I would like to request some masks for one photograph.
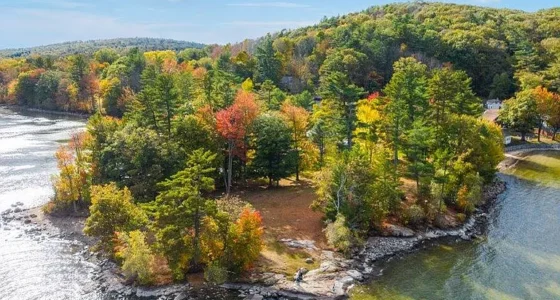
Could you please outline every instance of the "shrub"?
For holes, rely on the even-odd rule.
[[[232,264],[229,268],[231,272],[238,273],[247,270],[251,267],[253,262],[259,257],[263,245],[262,240],[262,236],[264,232],[262,225],[262,218],[259,212],[246,208],[243,211],[236,222],[232,226],[229,237],[231,246],[232,259],[226,258]]]
[[[465,222],[467,217],[466,215],[462,213],[458,213],[456,216],[458,221],[461,223],[464,223]]]
[[[123,260],[122,270],[129,279],[135,279],[141,284],[145,285],[153,282],[154,274],[153,269],[154,257],[149,246],[145,240],[145,235],[140,231],[131,231],[133,232],[118,234],[117,236],[120,246],[116,248],[116,255]]]
[[[91,236],[99,237],[103,246],[112,248],[112,240],[115,232],[127,232],[139,229],[148,222],[144,211],[134,204],[132,198],[130,191],[126,188],[122,190],[118,189],[116,184],[112,183],[104,186],[93,186],[91,190],[92,205],[90,207],[90,215],[85,224],[84,233]]]
[[[223,266],[218,262],[213,262],[207,266],[204,272],[204,277],[206,281],[216,284],[222,284],[226,282],[229,277],[227,268]]]
[[[475,208],[475,204],[479,202],[480,196],[480,192],[481,190],[479,186],[475,185],[470,189],[464,184],[457,193],[457,205],[460,210],[466,214],[471,214]]]
[[[423,209],[419,205],[415,204],[413,205],[412,205],[406,209],[406,219],[409,224],[414,225],[418,225],[425,221],[426,217],[426,215]]]
[[[346,253],[349,251],[352,245],[352,233],[346,225],[346,218],[342,214],[338,214],[336,218],[335,222],[328,224],[325,230],[327,239],[330,244],[341,252]]]
[[[253,208],[251,204],[242,200],[236,196],[227,196],[216,200],[216,205],[219,211],[221,211],[225,213],[229,216],[230,220],[235,221],[242,214],[245,209],[249,209],[252,210]]]

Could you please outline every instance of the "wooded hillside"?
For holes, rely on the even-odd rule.
[[[26,48],[6,49],[0,50],[0,57],[26,57],[34,55],[49,56],[54,56],[56,57],[77,54],[91,55],[97,51],[104,48],[110,48],[114,49],[118,52],[123,53],[133,48],[138,48],[143,51],[168,50],[180,51],[186,48],[204,48],[203,44],[192,42],[180,41],[169,39],[147,38],[118,38],[116,39],[82,41],[76,41]]]
[[[123,269],[142,284],[156,281],[158,268],[148,269],[137,261],[156,261],[179,281],[188,272],[205,270],[208,277],[222,281],[247,271],[261,252],[261,215],[243,203],[232,199],[232,191],[246,188],[251,182],[278,187],[284,178],[312,177],[317,187],[313,208],[325,215],[327,240],[335,248],[347,252],[372,232],[380,232],[387,222],[422,228],[427,226],[452,227],[466,220],[480,203],[484,187],[494,182],[497,164],[503,159],[503,139],[501,126],[482,119],[483,98],[513,98],[506,102],[499,121],[524,135],[545,124],[557,131],[560,127],[560,8],[532,13],[448,4],[407,3],[373,7],[363,12],[325,20],[315,26],[269,35],[258,40],[232,45],[144,52],[136,47],[123,53],[109,48],[62,57],[36,56],[0,60],[0,102],[40,108],[93,113],[84,134],[74,136],[69,144],[57,153],[60,175],[53,179],[56,195],[48,210],[55,212],[90,208],[86,233],[100,238],[123,259]],[[115,242],[115,232],[123,233]]]

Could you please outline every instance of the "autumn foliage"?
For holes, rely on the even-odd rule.
[[[249,269],[260,254],[262,247],[262,236],[264,232],[262,225],[262,218],[259,212],[246,208],[241,214],[233,227],[232,234],[233,261],[238,265],[239,270],[243,271]]]
[[[216,115],[216,123],[217,129],[221,136],[233,144],[233,155],[242,160],[246,160],[246,142],[245,140],[252,124],[258,115],[259,109],[253,93],[242,90],[240,90],[237,94],[235,101],[232,106],[220,111]]]
[[[72,206],[74,213],[77,213],[79,209],[87,208],[90,200],[89,191],[89,187],[91,180],[90,155],[84,151],[90,136],[86,133],[75,133],[68,144],[60,146],[55,155],[57,162],[57,166],[59,170],[59,174],[52,179],[55,192],[53,203],[49,208],[52,212],[59,211],[66,211]]]
[[[220,134],[227,142],[227,154],[228,158],[227,169],[227,176],[226,191],[229,195],[232,185],[233,169],[233,156],[237,157],[244,163],[247,159],[247,136],[251,126],[257,117],[259,112],[258,104],[256,103],[254,94],[243,90],[239,90],[234,102],[230,107],[216,113],[216,124],[217,130]]]

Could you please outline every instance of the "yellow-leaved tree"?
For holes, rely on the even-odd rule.
[[[281,108],[281,114],[291,131],[292,139],[292,146],[296,153],[296,181],[299,181],[299,176],[301,171],[311,167],[316,162],[317,154],[316,148],[310,140],[306,136],[309,125],[310,114],[308,111],[301,107],[293,105],[285,101]]]
[[[128,232],[140,229],[148,222],[147,217],[143,210],[134,204],[131,193],[127,188],[119,189],[114,182],[103,186],[93,186],[91,189],[91,198],[90,215],[86,221],[84,231],[88,235],[100,238],[100,245],[108,250],[113,248],[113,238],[117,232]]]
[[[53,200],[54,205],[50,211],[54,211],[63,212],[71,206],[76,214],[80,208],[86,208],[90,201],[89,188],[91,184],[91,158],[87,151],[85,151],[86,145],[90,137],[87,133],[77,133],[72,135],[69,143],[60,147],[55,154],[59,171],[58,175],[54,176],[52,180],[55,192]]]
[[[145,285],[153,283],[154,277],[154,256],[150,247],[146,242],[145,234],[138,230],[127,233],[118,233],[117,236],[119,246],[115,248],[117,257],[121,258],[123,261],[122,269],[127,277],[135,280],[139,283]]]
[[[356,142],[367,151],[370,163],[372,161],[375,147],[378,141],[378,128],[380,125],[381,117],[376,100],[379,94],[376,93],[369,96],[368,99],[360,100],[357,105],[356,118],[357,116],[357,125],[354,133],[356,138]]]

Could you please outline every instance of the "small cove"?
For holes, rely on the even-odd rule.
[[[355,289],[352,294],[352,299],[554,299],[560,298],[560,153],[549,151],[531,153],[513,167],[498,175],[507,183],[508,190],[500,196],[490,214],[487,235],[474,241],[460,242],[439,245],[379,264],[382,274],[367,285]]]

